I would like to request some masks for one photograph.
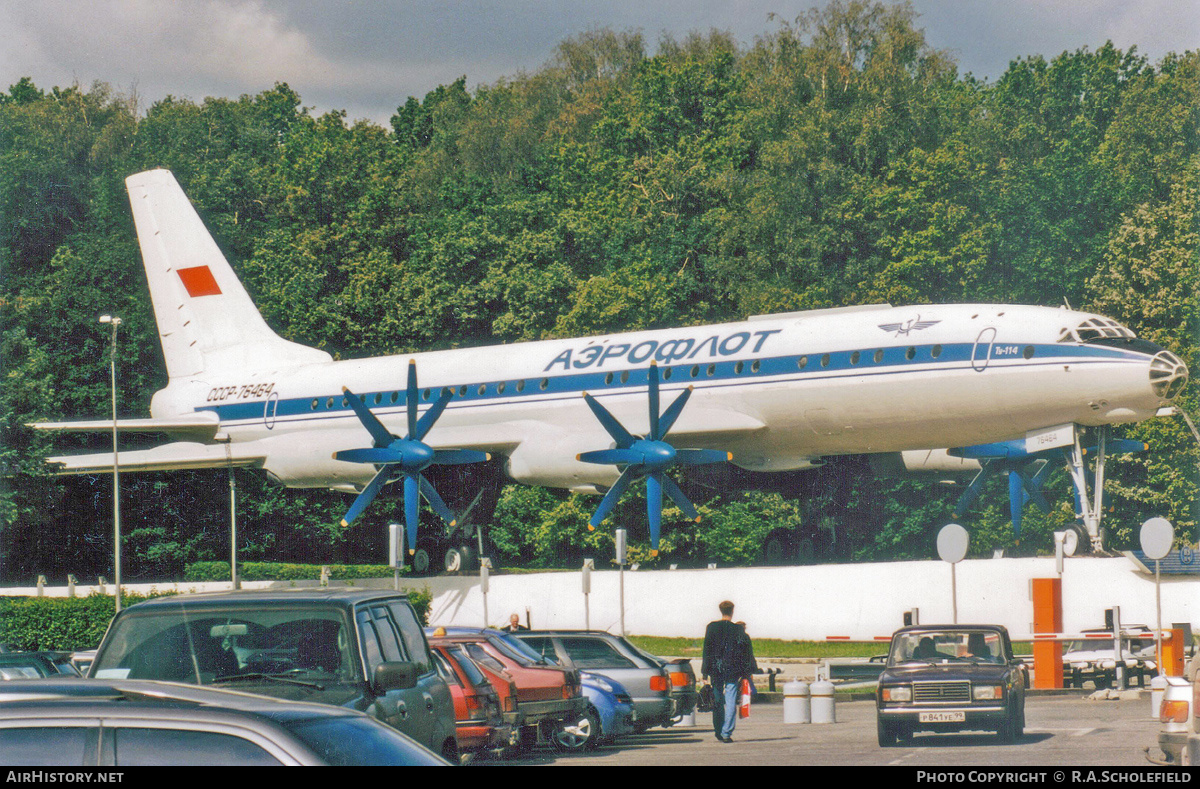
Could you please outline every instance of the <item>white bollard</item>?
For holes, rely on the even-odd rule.
[[[1160,716],[1161,707],[1168,682],[1164,676],[1154,676],[1150,683],[1151,689],[1151,712],[1150,716],[1151,720],[1158,721]]]
[[[809,684],[794,678],[791,682],[785,683],[783,688],[784,698],[784,723],[799,723],[804,724],[811,723],[811,713],[810,690]]]
[[[819,679],[810,685],[811,703],[811,720],[813,724],[836,723],[834,691],[833,683],[824,679]]]

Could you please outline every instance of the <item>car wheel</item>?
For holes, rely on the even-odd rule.
[[[877,729],[878,743],[880,747],[891,747],[896,744],[898,736],[898,730],[896,725],[890,722],[886,721],[881,717],[877,717]]]
[[[583,718],[572,724],[564,724],[557,729],[551,739],[555,749],[561,752],[573,752],[592,749],[596,747],[601,736],[601,729],[599,717],[595,710],[589,707]]]
[[[1018,711],[1014,709],[1008,713],[997,730],[997,735],[1001,742],[1008,743],[1012,743],[1016,741],[1018,736]]]

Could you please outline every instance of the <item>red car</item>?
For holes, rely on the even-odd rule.
[[[456,736],[460,752],[498,751],[514,745],[517,739],[517,729],[511,722],[505,721],[500,698],[489,679],[469,657],[462,645],[431,645],[431,651],[439,672],[450,688],[456,714]]]
[[[460,645],[477,665],[488,670],[505,672],[511,676],[517,690],[517,725],[520,729],[520,744],[527,748],[542,740],[551,740],[553,733],[567,721],[577,721],[584,715],[587,705],[578,672],[547,661],[518,640],[499,630],[479,628],[439,628],[426,630],[431,645]]]

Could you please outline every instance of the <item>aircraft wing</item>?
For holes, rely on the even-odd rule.
[[[237,445],[217,444],[202,444],[190,442],[174,442],[150,449],[120,452],[118,458],[120,471],[158,471],[261,466],[266,455],[255,452],[248,453]],[[52,457],[46,459],[57,475],[67,475],[111,473],[113,468],[113,457],[112,452]]]
[[[200,440],[213,440],[219,428],[219,419],[214,412],[198,412],[193,414],[166,419],[147,418],[143,419],[117,419],[117,432],[144,433],[165,433]],[[113,420],[88,420],[82,421],[29,423],[28,427],[38,430],[68,432],[107,432],[113,429]]]
[[[709,408],[698,407],[684,410],[669,432],[669,436],[677,443],[685,437],[690,441],[706,442],[712,439],[727,439],[742,436],[765,429],[766,425],[759,419],[735,410],[724,408]]]

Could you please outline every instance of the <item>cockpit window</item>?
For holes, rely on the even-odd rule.
[[[1095,317],[1083,321],[1073,328],[1068,327],[1061,329],[1058,342],[1077,342],[1088,343],[1106,340],[1129,340],[1136,339],[1136,335],[1131,330],[1112,320],[1101,317]]]

